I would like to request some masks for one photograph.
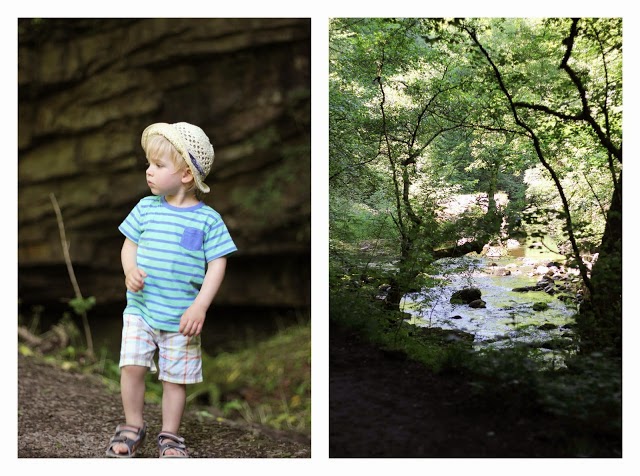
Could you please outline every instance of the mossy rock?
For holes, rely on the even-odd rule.
[[[468,287],[454,292],[450,299],[450,303],[455,304],[468,304],[472,302],[480,299],[482,294],[479,288]]]
[[[549,305],[547,303],[543,302],[538,302],[533,304],[533,310],[536,311],[543,311],[548,309],[549,307]]]

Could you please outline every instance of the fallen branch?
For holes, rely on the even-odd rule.
[[[66,348],[68,346],[70,338],[63,325],[54,325],[52,329],[40,336],[35,335],[24,326],[18,326],[18,335],[19,339],[26,343],[29,348],[36,350],[44,354]]]
[[[38,347],[43,343],[43,339],[35,335],[29,331],[26,327],[22,326],[18,326],[18,335],[19,339],[23,340],[30,347]]]

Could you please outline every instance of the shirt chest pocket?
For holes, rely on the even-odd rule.
[[[187,227],[184,230],[180,240],[180,245],[184,248],[188,250],[193,251],[201,250],[203,246],[204,235],[203,231],[195,228]]]

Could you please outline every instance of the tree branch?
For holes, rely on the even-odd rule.
[[[622,163],[622,150],[614,145],[606,134],[602,130],[600,126],[593,117],[588,103],[586,90],[576,72],[570,67],[568,63],[571,56],[575,39],[578,33],[577,25],[580,19],[573,18],[569,36],[562,41],[567,47],[560,66],[568,75],[578,90],[582,106],[582,112],[583,118],[591,127],[597,136],[601,144],[615,157]]]
[[[480,42],[475,31],[464,25],[461,27],[466,31],[485,57],[490,65],[498,82],[500,88],[507,99],[515,121],[521,127],[526,130],[532,142],[538,158],[541,163],[550,174],[562,201],[569,238],[583,281],[591,293],[593,293],[592,285],[588,273],[588,271],[580,255],[580,250],[577,244],[573,229],[573,225],[570,213],[570,208],[561,183],[555,171],[546,160],[542,151],[539,139],[531,127],[526,124],[519,116],[514,101],[505,84],[501,74],[488,52]]]
[[[50,198],[56,215],[64,257],[66,264],[68,273],[74,290],[76,299],[82,300],[83,299],[75,274],[70,256],[69,249],[70,244],[67,240],[63,221],[61,211],[54,193],[50,193]],[[82,312],[81,315],[83,322],[87,344],[87,351],[89,356],[93,358],[94,352],[92,338],[87,316],[86,312]]]
[[[581,111],[578,115],[573,115],[562,113],[558,111],[553,110],[546,106],[542,105],[538,105],[524,102],[514,102],[514,107],[521,107],[533,110],[540,111],[544,112],[550,115],[566,120],[580,121],[586,119],[584,111]]]

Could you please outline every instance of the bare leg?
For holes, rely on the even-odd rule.
[[[121,394],[124,412],[125,414],[126,424],[139,428],[143,426],[144,421],[143,416],[145,385],[144,379],[147,371],[147,367],[141,366],[129,365],[121,368]],[[113,448],[113,452],[122,454],[127,453],[127,446],[123,444],[116,444]],[[122,436],[135,437],[136,433],[124,432]]]
[[[186,385],[163,381],[162,417],[163,418],[162,431],[172,432],[170,433],[178,434],[179,429],[185,406],[186,398]],[[179,451],[168,449],[166,452],[167,455],[180,455]]]

